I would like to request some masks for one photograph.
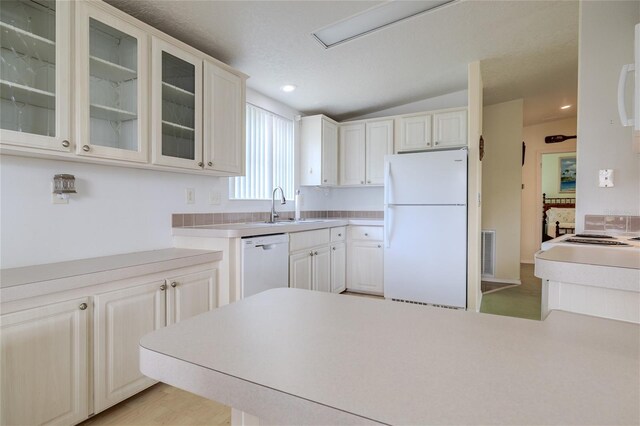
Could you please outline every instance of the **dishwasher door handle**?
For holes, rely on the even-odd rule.
[[[257,245],[254,247],[258,248],[262,248],[264,250],[270,250],[276,247],[276,246],[275,242],[274,244],[265,244]]]

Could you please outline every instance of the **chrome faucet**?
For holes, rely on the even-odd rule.
[[[281,194],[281,200],[280,204],[282,205],[286,204],[286,200],[282,189],[280,186],[276,186],[278,187],[275,187],[272,193],[272,199],[271,214],[269,223],[275,223],[277,218],[280,216],[276,213],[275,206],[275,198],[277,190],[279,189]]]

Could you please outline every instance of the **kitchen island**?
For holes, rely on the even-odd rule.
[[[220,402],[260,418],[260,424],[634,424],[640,423],[640,329],[639,325],[562,312],[553,312],[541,322],[396,302],[293,289],[270,290],[146,335],[140,342],[141,370],[147,376]]]
[[[553,310],[560,310],[631,322],[640,323],[640,243],[627,237],[609,238],[614,241],[626,244],[628,246],[594,246],[583,244],[572,244],[565,241],[571,234],[543,243],[542,248],[535,256],[535,275],[542,279],[542,310],[541,315],[543,319]]]

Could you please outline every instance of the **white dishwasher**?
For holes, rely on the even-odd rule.
[[[289,234],[277,234],[260,236],[246,237],[242,238],[242,291],[241,298],[245,298],[263,291],[274,288],[288,287],[289,259]]]

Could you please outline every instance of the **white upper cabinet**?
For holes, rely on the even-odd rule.
[[[246,142],[245,135],[245,86],[244,79],[207,61],[204,66],[204,88],[205,92],[204,101],[204,168],[221,172],[227,175],[244,175]]]
[[[422,150],[431,148],[432,144],[431,120],[432,118],[430,114],[421,114],[419,115],[406,116],[398,118],[399,126],[399,136],[396,147],[396,152]]]
[[[71,46],[70,35],[71,1],[40,0],[36,1],[26,0],[2,1],[0,3],[0,55],[1,59],[0,76],[0,144],[33,147],[48,150],[68,152],[73,148],[70,139],[70,80]]]
[[[365,184],[365,123],[359,123],[350,125],[346,124],[341,125],[339,131],[339,162],[340,166],[339,181],[340,185],[360,185]]]
[[[338,127],[337,123],[322,115],[303,117],[301,121],[301,185],[316,186],[333,186],[338,184]]]
[[[434,148],[438,148],[458,146],[467,146],[467,115],[466,110],[457,111],[438,113],[433,115],[433,142]]]
[[[96,157],[141,162],[148,162],[148,55],[148,34],[135,24],[133,17],[130,23],[108,12],[102,2],[76,2],[76,42],[75,46],[76,64],[76,113],[78,134],[76,148],[77,154]]]
[[[383,120],[369,121],[365,123],[344,124],[340,125],[340,185],[382,185],[384,181],[384,156],[393,153],[394,129],[393,120]]]
[[[126,166],[230,176],[243,175],[245,165],[245,89],[246,75],[132,17],[102,1],[76,0],[3,0],[0,4],[0,149],[18,155],[57,158],[94,163],[118,164]]]
[[[394,131],[394,124],[393,120],[385,120],[381,121],[366,122],[366,174],[366,184],[371,185],[380,185],[384,184],[384,156],[393,153]]]
[[[398,137],[396,141],[395,152],[418,151],[432,149],[447,148],[467,145],[467,113],[466,109],[434,111],[427,114],[413,115],[399,117],[396,122],[399,127],[397,133]]]
[[[202,169],[202,73],[203,63],[202,59],[173,45],[157,37],[152,38],[152,107],[152,163],[176,167],[198,169]]]

